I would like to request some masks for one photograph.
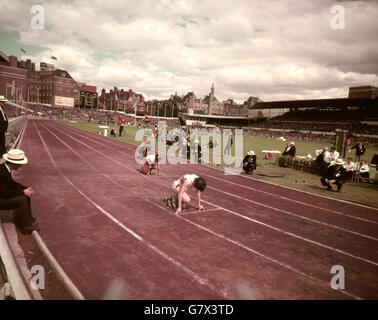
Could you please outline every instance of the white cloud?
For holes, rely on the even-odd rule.
[[[31,1],[13,0],[11,6],[7,0],[0,0],[0,9],[2,13],[0,28],[20,31],[20,45],[37,45],[49,49],[31,58],[38,62],[53,55],[58,57],[57,67],[66,69],[77,79],[108,89],[114,86],[132,89],[155,98],[166,98],[176,91],[181,95],[193,90],[198,97],[208,93],[212,82],[216,84],[216,95],[220,101],[229,97],[242,102],[251,95],[259,96],[265,100],[299,98],[345,97],[349,85],[374,84],[378,71],[378,49],[376,33],[378,29],[378,3],[373,1],[342,1],[337,3],[345,7],[345,30],[334,30],[330,28],[331,8],[336,2],[330,0],[310,1],[257,1],[243,0],[235,1],[213,0],[190,1],[186,0],[175,0],[83,1],[41,1],[46,9],[46,31],[32,31],[29,24]]]

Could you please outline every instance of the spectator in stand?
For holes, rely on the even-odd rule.
[[[321,184],[318,186],[322,188],[327,187],[327,190],[332,190],[332,184],[336,184],[337,186],[337,190],[339,193],[346,179],[346,171],[344,167],[343,166],[345,162],[341,159],[339,158],[328,167],[328,168],[321,179]]]
[[[6,162],[0,165],[0,210],[15,210],[15,215],[14,220],[17,227],[21,232],[23,234],[29,234],[35,230],[39,230],[38,224],[32,214],[31,207],[31,203],[30,199],[35,193],[32,187],[27,187],[14,181],[12,177],[12,171],[16,171],[23,165],[27,164],[28,160],[23,151],[18,149],[13,149],[2,156]]]
[[[365,154],[366,150],[365,146],[364,146],[362,141],[360,141],[359,144],[357,144],[349,150],[351,152],[352,149],[356,149],[356,156],[355,161],[358,162],[360,161],[360,157]]]
[[[360,176],[363,178],[370,178],[370,177],[369,170],[370,172],[369,166],[366,162],[365,160],[362,160],[360,165],[359,172]]]
[[[343,166],[346,171],[346,175],[349,181],[350,180],[352,179],[353,172],[355,171],[355,163],[351,160],[353,159],[349,157],[347,160],[347,161]]]

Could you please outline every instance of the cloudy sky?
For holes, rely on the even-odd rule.
[[[99,91],[103,88],[131,88],[149,98],[167,98],[173,93],[184,94],[193,90],[198,97],[207,94],[214,81],[216,97],[220,100],[231,98],[241,103],[250,96],[257,96],[266,101],[287,99],[347,97],[349,85],[376,85],[378,70],[378,1],[282,0],[277,1],[253,0],[93,0],[58,0],[42,1],[0,0],[0,49],[7,55],[14,54],[23,59],[30,58],[37,63],[41,61],[54,62],[57,68],[66,69],[74,78],[97,86]],[[41,4],[45,11],[45,29],[33,30],[31,26],[31,7],[37,3]],[[331,21],[342,27],[341,10],[331,11],[336,4],[344,9],[344,29],[332,29]],[[58,61],[49,60],[51,56],[57,57]],[[21,52],[20,48],[26,49],[26,54]]]

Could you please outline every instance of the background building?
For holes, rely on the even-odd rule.
[[[74,107],[74,93],[75,81],[66,70],[54,69],[54,65],[40,62],[40,71],[35,70],[35,64],[30,61],[32,60],[20,61],[14,56],[7,56],[0,50],[0,95],[4,95],[8,100],[12,100],[20,104],[26,102],[30,102],[47,104],[58,107]]]

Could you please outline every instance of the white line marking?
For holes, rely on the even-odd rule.
[[[319,246],[353,258],[368,263],[378,266],[378,263],[358,256],[352,254],[344,251],[321,243],[298,235],[290,232],[285,231],[281,229],[260,221],[243,215],[227,209],[220,206],[207,201],[202,200],[202,201],[211,205],[218,208],[221,208],[226,211],[247,220],[264,226],[279,232],[290,236]],[[124,167],[128,170],[133,171],[119,162],[97,150],[89,146],[84,143],[79,141],[80,143],[110,159],[112,161]],[[166,186],[165,184],[158,182],[160,181],[154,181],[157,183]],[[64,133],[65,135],[70,136],[69,134]],[[72,137],[71,138],[78,141],[78,140]]]
[[[358,256],[351,254],[346,252],[318,242],[309,239],[287,231],[285,231],[279,228],[273,226],[252,218],[243,215],[231,210],[227,209],[223,207],[204,200],[201,200],[205,203],[207,203],[222,209],[227,212],[231,214],[235,215],[244,219],[266,227],[285,234],[290,236],[316,245],[339,253],[356,259],[373,265],[378,266],[378,263]]]
[[[53,136],[63,144],[70,150],[86,163],[96,171],[108,180],[113,183],[114,183],[119,186],[124,187],[122,184],[114,180],[107,175],[103,173],[103,172],[99,170],[91,163],[82,156],[66,143],[53,133],[48,127],[43,124],[41,125],[48,130]]]
[[[239,247],[243,249],[253,253],[271,262],[279,265],[287,269],[304,277],[320,283],[324,287],[329,289],[330,285],[329,282],[316,278],[297,269],[287,264],[270,257],[246,246],[237,241],[231,239],[227,237],[213,231],[194,222],[184,218],[180,218],[195,226],[200,229],[204,230],[218,237]],[[340,293],[347,295],[354,298],[354,299],[361,300],[363,299],[345,290],[341,290]]]
[[[51,154],[49,149],[46,144],[37,127],[35,126],[38,134],[49,157],[53,165],[65,181],[70,185],[84,198],[90,203],[98,210],[116,224],[135,238],[162,257],[170,262],[193,278],[200,284],[208,287],[213,291],[217,293],[219,292],[210,282],[171,257],[149,242],[142,237],[131,229],[126,226],[99,205],[86,195],[73,183],[66,176],[59,168],[56,163]],[[224,298],[227,298],[227,293],[225,290],[221,290],[220,293]]]
[[[217,211],[218,209],[218,211],[221,209],[215,208],[211,209],[210,209],[202,211],[196,210],[197,211],[185,212],[181,212],[180,216],[181,215],[187,215],[197,213],[199,214],[206,213],[213,211]]]
[[[230,242],[238,246],[256,254],[262,257],[264,257],[270,261],[280,265],[293,271],[296,272],[296,269],[290,266],[275,259],[269,257],[261,253],[243,245],[233,240],[216,233],[208,229],[193,222],[183,218],[177,215],[173,215],[178,218],[182,219],[196,226],[201,229],[221,238],[222,239]],[[229,212],[230,210],[223,208],[219,206],[203,200],[204,202],[216,207],[216,208],[224,211]],[[305,276],[323,283],[323,280],[312,277],[298,270],[298,273]],[[350,293],[344,290],[339,292],[343,293],[356,299],[361,299],[361,298]],[[101,154],[102,153],[79,141],[79,142],[93,150]],[[163,209],[153,202],[148,201],[161,209]],[[71,137],[73,140],[78,140],[65,133],[64,134]],[[155,182],[165,186],[165,185],[156,181]],[[111,160],[117,163],[119,162],[112,159]],[[330,247],[324,246],[328,249]],[[120,162],[119,164],[123,166]],[[235,213],[237,215],[241,215],[236,213]],[[249,218],[246,220],[250,220]],[[246,218],[248,217],[243,217]],[[261,222],[256,222],[259,223]],[[292,235],[295,236],[297,235]]]
[[[219,189],[215,188],[209,186],[208,188],[216,191],[245,201],[250,202],[269,209],[289,215],[297,217],[301,219],[324,225],[328,227],[343,231],[349,233],[376,241],[378,241],[378,238],[363,234],[347,229],[333,225],[317,220],[313,219],[293,213],[290,212],[285,210],[280,209],[258,202],[227,192],[223,191]]]
[[[301,204],[318,209],[330,212],[344,216],[374,224],[378,224],[378,222],[358,217],[343,213],[330,209],[318,206],[313,205],[308,203],[296,200],[279,195],[269,192],[260,190],[255,188],[230,181],[219,178],[211,175],[207,173],[200,173],[203,175],[222,181],[245,188],[266,194],[271,195],[280,199],[282,199]]]
[[[378,208],[373,207],[352,202],[340,199],[330,197],[326,196],[297,189],[285,186],[262,180],[257,179],[252,177],[248,177],[241,175],[239,176],[246,179],[254,180],[259,182],[273,185],[278,187],[285,188],[291,190],[308,194],[312,196],[316,196],[345,203],[352,205],[374,210],[378,211]],[[86,130],[81,130],[77,128],[73,127],[69,127],[62,124],[60,125],[68,128],[72,128],[76,131],[75,134],[79,135],[79,132],[85,132],[88,138],[89,137],[94,135]],[[118,144],[111,140],[105,139],[103,140],[109,143],[119,147],[123,144],[130,146],[136,146],[125,142],[118,140],[116,140],[120,142]],[[208,167],[204,167],[200,165],[198,166],[202,168],[212,169],[220,171],[224,171],[217,168]],[[378,223],[373,221],[372,221],[352,216],[350,217],[367,221],[373,223]],[[106,145],[90,139],[90,140],[94,142],[110,148],[110,147]],[[322,209],[327,210],[326,207]],[[337,211],[332,211],[335,212]]]
[[[286,186],[263,180],[259,180],[255,178],[241,175],[242,179],[243,178],[254,180],[259,182],[262,183],[270,184],[275,186],[291,190],[308,194],[312,196],[315,196],[337,201],[348,204],[365,208],[373,210],[378,211],[378,208],[361,204],[356,203],[345,200],[340,199],[327,196],[302,190],[293,188]],[[213,168],[217,171],[219,169]]]

